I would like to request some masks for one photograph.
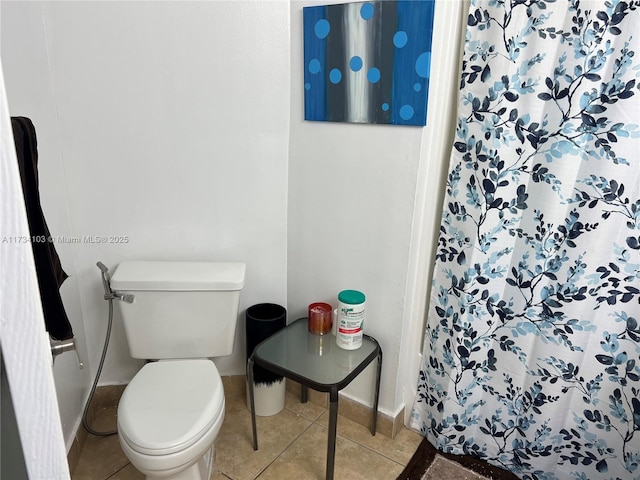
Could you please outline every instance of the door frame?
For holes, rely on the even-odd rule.
[[[415,397],[419,373],[422,362],[422,352],[433,270],[450,156],[456,129],[461,64],[470,0],[435,0],[433,40],[436,47],[432,53],[427,120],[427,126],[423,131],[415,199],[404,308],[401,356],[400,362],[402,375],[400,382],[404,407],[404,424],[408,426]]]
[[[0,343],[18,432],[28,476],[32,480],[70,479],[54,381],[49,337],[45,329],[38,285],[16,156],[2,69],[2,63],[0,58]]]

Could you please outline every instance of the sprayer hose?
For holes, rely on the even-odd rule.
[[[102,354],[94,381],[87,401],[84,410],[82,418],[82,423],[85,429],[91,434],[97,436],[110,436],[118,433],[117,429],[112,431],[102,432],[92,429],[89,425],[87,418],[90,404],[95,393],[100,376],[106,356],[110,337],[113,319],[113,299],[108,299],[109,307],[109,311],[107,331]]]

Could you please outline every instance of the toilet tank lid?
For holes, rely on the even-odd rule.
[[[162,261],[126,261],[119,264],[111,278],[111,287],[115,290],[160,291],[220,291],[241,290],[244,285],[246,264],[238,262],[184,262]]]

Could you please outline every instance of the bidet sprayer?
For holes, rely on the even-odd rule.
[[[127,303],[133,303],[135,298],[133,294],[123,294],[113,291],[110,286],[110,276],[108,272],[108,268],[101,262],[99,260],[96,264],[102,273],[103,284],[105,293],[103,298],[106,300],[118,300],[123,301]]]

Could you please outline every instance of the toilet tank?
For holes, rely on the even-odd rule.
[[[244,287],[245,263],[214,262],[126,261],[119,264],[111,278],[111,289],[120,294],[132,294],[134,300],[130,303],[120,300],[115,301],[121,313],[130,353],[133,358],[150,359],[202,358],[228,355],[232,353],[236,330],[240,291]]]

